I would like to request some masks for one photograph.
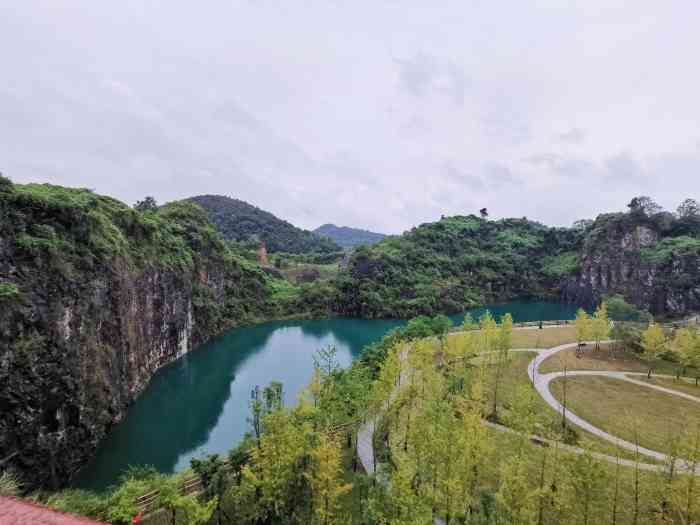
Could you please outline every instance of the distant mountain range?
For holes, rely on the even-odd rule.
[[[268,252],[307,253],[328,253],[340,251],[341,247],[328,237],[319,236],[307,230],[300,229],[270,213],[241,200],[219,195],[203,195],[186,199],[199,205],[207,211],[210,219],[217,227],[226,239],[236,241],[246,241],[257,240],[265,242]]]
[[[386,235],[365,230],[348,227],[340,227],[333,224],[324,224],[312,232],[317,235],[329,238],[339,245],[344,248],[353,248],[360,245],[371,245],[380,241],[386,237]]]

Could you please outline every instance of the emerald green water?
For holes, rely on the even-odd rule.
[[[82,488],[103,489],[114,483],[120,473],[129,465],[148,464],[167,474],[188,467],[190,459],[213,453],[225,453],[236,445],[249,429],[246,420],[251,389],[257,385],[263,386],[276,379],[284,384],[286,404],[292,404],[300,390],[307,384],[311,374],[313,353],[320,347],[332,344],[337,347],[340,365],[348,365],[366,344],[379,340],[389,329],[405,324],[400,320],[366,320],[338,318],[326,320],[273,322],[230,330],[157,372],[144,392],[133,404],[124,420],[114,428],[98,449],[96,456],[78,475],[74,485]],[[531,303],[516,302],[488,306],[496,317],[510,311],[516,322],[574,318],[576,308],[571,305],[537,302]],[[477,318],[484,309],[475,309],[469,312]],[[457,324],[463,320],[463,314],[451,317]]]

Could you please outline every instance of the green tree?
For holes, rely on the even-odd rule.
[[[569,461],[568,466],[567,486],[569,494],[569,507],[573,512],[571,519],[583,525],[588,525],[592,522],[595,509],[602,508],[606,497],[606,489],[607,477],[606,472],[600,462],[594,459],[587,450],[585,453],[576,455]]]
[[[340,498],[352,489],[352,485],[342,482],[342,453],[337,437],[321,432],[318,437],[318,443],[311,452],[312,467],[311,473],[307,474],[313,495],[313,523],[319,525],[334,525],[343,522]]]
[[[661,326],[655,323],[651,323],[647,329],[642,334],[641,343],[643,350],[642,359],[648,363],[648,372],[647,377],[650,378],[655,364],[666,349],[667,343],[666,337]]]
[[[142,212],[157,211],[158,207],[156,200],[151,196],[146,196],[143,201],[139,201],[134,205],[134,209],[138,211],[144,213]]]
[[[496,354],[495,359],[495,365],[492,400],[492,416],[496,421],[498,418],[498,396],[503,374],[509,360],[509,354],[512,344],[512,335],[513,323],[512,316],[508,313],[503,317],[502,321],[498,327],[494,329],[493,337],[489,336],[492,343],[490,347],[495,349]],[[486,325],[488,330],[490,330],[490,321],[487,319]]]
[[[671,344],[674,351],[678,356],[679,361],[684,369],[684,375],[690,367],[695,371],[696,385],[698,384],[698,378],[700,375],[700,336],[696,330],[687,328],[683,328],[676,331],[674,338]]]
[[[599,350],[601,341],[608,338],[610,331],[610,321],[608,317],[607,305],[604,301],[596,310],[590,322],[591,324],[591,335],[595,341],[596,345],[596,350]]]
[[[577,340],[580,345],[591,337],[592,328],[592,324],[590,316],[582,308],[577,311],[576,317],[574,323],[576,335]]]

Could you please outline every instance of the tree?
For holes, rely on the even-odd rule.
[[[591,320],[591,334],[596,344],[596,350],[600,349],[600,344],[601,340],[607,339],[610,332],[610,322],[608,316],[606,303],[604,301],[596,310],[592,319]]]
[[[665,335],[661,326],[655,323],[651,323],[647,329],[642,334],[641,343],[643,350],[642,359],[648,363],[648,378],[650,378],[654,367],[654,365],[661,355],[666,349],[667,341]]]
[[[493,335],[489,336],[491,340],[488,344],[496,351],[494,380],[493,389],[492,412],[491,417],[496,420],[498,419],[498,399],[499,389],[502,378],[503,372],[508,362],[509,356],[509,352],[511,348],[513,323],[512,316],[508,313],[503,318],[501,324],[492,329],[491,321],[487,318],[484,324],[486,330],[493,330]]]
[[[578,220],[573,223],[573,227],[575,230],[582,231],[582,232],[588,229],[593,225],[594,221],[589,219],[580,219],[582,220]]]
[[[592,514],[595,509],[601,507],[605,497],[606,472],[602,465],[587,451],[585,453],[575,455],[568,463],[567,487],[569,495],[569,506],[574,510],[574,515],[582,525],[589,525],[592,521]]]
[[[444,342],[447,335],[450,329],[454,325],[450,318],[443,314],[440,314],[431,319],[431,328],[434,334],[438,336],[442,348],[444,348]]]
[[[480,210],[480,215],[482,219],[487,219],[489,215],[487,208],[483,208],[481,209]]]
[[[313,519],[312,523],[320,525],[334,525],[341,522],[342,512],[340,505],[340,498],[352,489],[352,485],[342,483],[342,457],[341,448],[337,437],[322,432],[318,437],[318,443],[312,451],[311,456],[313,465],[311,473],[307,477],[311,486],[313,502]]]
[[[689,525],[700,523],[700,500],[699,495],[700,483],[697,476],[692,474],[700,469],[700,426],[684,431],[680,438],[679,455],[686,460],[687,473],[677,477],[671,490],[670,497],[673,508],[677,513],[683,525]]]
[[[134,205],[134,209],[140,212],[156,211],[158,207],[156,200],[151,196],[146,196],[143,201],[139,201]]]
[[[316,351],[313,356],[314,366],[319,369],[323,378],[328,377],[340,368],[340,366],[337,360],[337,348],[333,345],[328,345],[321,348]]]
[[[647,196],[639,196],[633,198],[628,205],[631,213],[636,214],[640,214],[648,217],[662,211],[662,207],[657,204],[654,200]]]
[[[671,344],[671,346],[677,355],[685,373],[688,368],[693,368],[696,373],[696,384],[697,386],[700,373],[700,336],[696,330],[687,328],[683,328],[676,331],[674,338]]]
[[[652,319],[648,312],[639,309],[625,301],[624,297],[617,295],[606,297],[605,302],[607,309],[609,318],[614,321],[648,322]]]
[[[694,218],[700,218],[700,205],[695,199],[689,198],[686,199],[678,206],[677,211],[678,215],[681,219]]]
[[[580,349],[584,342],[590,338],[592,325],[590,316],[582,308],[577,311],[576,317],[574,323],[576,334],[577,341]]]

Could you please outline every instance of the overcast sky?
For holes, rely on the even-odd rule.
[[[523,216],[558,226],[605,211],[621,210],[634,194],[649,194],[671,210],[686,196],[700,198],[700,70],[698,66],[700,3],[693,1],[597,0],[565,1],[297,1],[98,1],[0,1],[0,170],[16,182],[33,181],[87,187],[132,203],[148,194],[161,202],[203,193],[224,194],[245,200],[305,228],[328,222],[394,233],[445,215],[473,213],[485,205],[494,217]]]

